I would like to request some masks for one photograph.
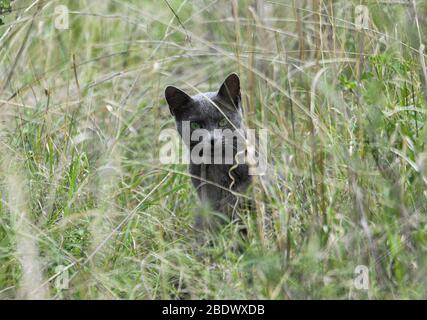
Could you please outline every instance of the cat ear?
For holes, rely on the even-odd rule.
[[[240,92],[240,81],[238,76],[236,73],[232,73],[226,78],[224,82],[221,86],[219,90],[217,95],[221,98],[226,102],[232,105],[237,109],[239,108],[240,104],[241,95]]]
[[[168,86],[165,90],[165,97],[170,109],[171,113],[174,117],[178,111],[179,113],[179,109],[191,102],[192,98],[184,92],[181,90],[173,86]]]

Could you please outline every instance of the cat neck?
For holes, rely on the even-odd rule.
[[[192,163],[189,167],[190,174],[194,177],[193,179],[193,183],[196,187],[200,185],[200,181],[207,181],[214,184],[228,189],[231,185],[233,189],[240,189],[239,187],[244,184],[245,185],[250,181],[250,177],[248,173],[248,166],[245,164],[241,164],[237,165],[233,164],[196,164]]]

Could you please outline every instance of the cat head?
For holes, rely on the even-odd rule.
[[[217,92],[210,92],[198,94],[194,96],[190,96],[183,91],[173,86],[168,86],[165,91],[165,97],[171,113],[175,118],[178,126],[181,121],[190,121],[192,129],[198,128],[202,128],[209,131],[213,129],[222,128],[234,128],[233,124],[236,128],[240,128],[241,118],[241,105],[240,82],[239,78],[236,73],[231,73],[225,80]]]
[[[226,139],[221,132],[241,132],[243,128],[240,86],[240,81],[237,74],[232,73],[224,81],[217,92],[212,92],[202,93],[192,96],[173,86],[168,86],[165,91],[165,97],[171,113],[175,119],[178,131],[182,138],[185,131],[185,126],[189,127],[189,134],[193,137],[193,131],[203,131],[208,136],[202,138],[213,146],[219,143],[224,144]],[[189,144],[184,138],[184,142],[191,147],[200,142],[189,139]]]

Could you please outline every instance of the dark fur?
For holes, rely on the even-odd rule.
[[[240,90],[240,81],[236,74],[229,75],[220,88],[218,92],[210,92],[203,94],[199,94],[191,97],[182,91],[172,86],[167,87],[165,91],[165,96],[170,108],[171,113],[175,118],[178,132],[182,135],[182,121],[196,121],[202,123],[204,128],[210,131],[218,128],[218,122],[225,117],[222,114],[209,99],[215,103],[237,129],[244,129],[242,118],[242,114]],[[197,191],[199,197],[202,202],[206,201],[212,209],[226,214],[231,216],[237,203],[238,198],[231,191],[239,193],[244,193],[251,183],[251,178],[248,172],[248,166],[245,164],[240,164],[231,171],[232,165],[222,164],[195,164],[191,162],[189,166],[189,171],[192,176],[192,182]],[[234,179],[234,183],[231,189],[232,180],[230,174]],[[234,131],[234,127],[230,124],[229,128]],[[190,150],[194,147],[190,144]],[[202,180],[208,180],[207,184]]]

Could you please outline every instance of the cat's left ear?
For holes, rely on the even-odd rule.
[[[241,96],[240,89],[240,80],[237,74],[236,73],[232,73],[226,78],[224,82],[221,86],[219,90],[217,95],[226,102],[232,105],[237,109],[239,109],[240,105]]]

